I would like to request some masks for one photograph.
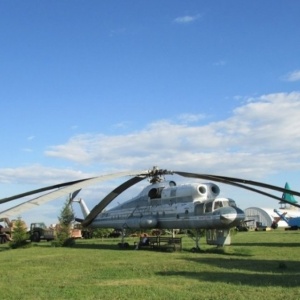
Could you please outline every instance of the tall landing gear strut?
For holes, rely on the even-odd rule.
[[[196,229],[196,234],[190,237],[195,241],[196,246],[191,249],[191,250],[193,253],[198,252],[200,252],[200,241],[201,233],[202,233],[200,229]]]

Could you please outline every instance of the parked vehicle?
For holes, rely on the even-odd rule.
[[[10,241],[13,239],[13,231],[16,225],[16,222],[19,220],[11,220],[11,222],[9,218],[0,218],[0,223],[3,223],[4,225],[4,226],[0,224],[0,242],[3,243]],[[25,222],[21,220],[21,224],[26,230],[27,228],[27,226]]]
[[[279,218],[279,220],[281,219],[285,221],[289,227],[285,229],[288,230],[298,230],[300,227],[300,217],[286,217],[287,212],[281,213],[279,210],[275,209],[274,208],[274,212],[278,214]]]
[[[30,228],[30,232],[29,230],[30,236],[30,240],[33,242],[39,242],[42,240],[48,240],[46,241],[54,240],[55,236],[55,228],[50,227],[52,228],[46,226],[45,223],[41,222],[39,223],[31,223]]]

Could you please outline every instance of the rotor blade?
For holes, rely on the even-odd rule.
[[[87,178],[85,179],[77,180],[54,185],[34,190],[19,194],[9,197],[0,199],[0,204],[4,203],[21,198],[27,196],[28,196],[39,193],[54,189],[63,187],[85,181],[86,180],[93,179],[91,178]]]
[[[68,204],[70,205],[76,196],[80,193],[81,189],[75,191],[74,192],[69,194],[69,203]]]
[[[104,198],[92,209],[90,213],[82,223],[83,226],[87,226],[91,224],[94,219],[96,218],[99,213],[101,213],[104,208],[109,204],[119,195],[127,189],[137,183],[146,178],[146,174],[142,176],[138,176],[134,177],[123,183],[111,192]]]
[[[215,175],[202,174],[190,173],[178,171],[174,171],[173,173],[177,174],[184,177],[195,178],[204,179],[208,179],[221,182],[224,180],[227,182],[231,181],[232,182],[238,182],[251,185],[258,186],[269,189],[278,191],[292,194],[298,196],[300,196],[300,192],[295,191],[286,189],[281,187],[268,184],[261,182],[237,178],[223,176]]]
[[[277,200],[289,204],[293,205],[300,208],[300,205],[296,204],[297,203],[292,203],[279,197],[268,193],[251,187],[238,183],[233,182],[223,179],[218,181],[220,182],[231,185],[235,186],[252,191],[263,195]],[[211,180],[214,180],[212,177]]]
[[[15,206],[4,211],[0,212],[0,217],[10,217],[21,214],[25,211],[38,206],[52,200],[56,199],[73,192],[84,187],[98,183],[104,181],[109,180],[120,177],[127,176],[133,176],[137,175],[141,173],[141,171],[137,172],[122,172],[100,176],[82,180],[76,183],[59,189],[38,197]]]
[[[227,180],[238,182],[246,184],[258,186],[274,190],[291,194],[298,196],[300,196],[300,192],[295,191],[291,190],[288,190],[285,188],[264,183],[255,181],[229,177],[224,176],[220,176],[218,175],[217,177],[226,179]]]

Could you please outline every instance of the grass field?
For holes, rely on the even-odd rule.
[[[0,283],[0,299],[173,299],[257,299],[300,299],[300,231],[278,231],[267,232],[240,232],[232,237],[232,245],[221,251],[203,243],[203,252],[195,253],[188,251],[194,244],[191,239],[183,237],[183,252],[167,253],[148,250],[136,250],[131,249],[119,250],[116,245],[119,240],[115,239],[109,239],[77,240],[75,246],[71,248],[53,248],[50,243],[42,242],[25,249],[8,249],[7,245],[0,245],[1,278]],[[133,237],[129,242],[133,244]]]

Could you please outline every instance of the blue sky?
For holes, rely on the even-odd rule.
[[[299,190],[300,164],[299,144],[300,130],[300,37],[298,33],[300,5],[298,1],[58,1],[5,1],[0,1],[0,85],[1,113],[0,125],[2,145],[0,167],[0,198],[50,184],[118,171],[147,169],[155,165],[168,169],[233,176],[262,181],[283,186],[287,180],[293,189]],[[234,198],[242,208],[253,206],[273,207],[277,202],[222,185],[223,196]],[[63,199],[47,204],[22,216],[25,220],[54,222],[61,208]],[[115,185],[114,181],[83,191],[82,196],[91,207]],[[1,206],[1,210],[18,203],[12,202]],[[141,188],[134,187],[129,193],[133,194]]]

